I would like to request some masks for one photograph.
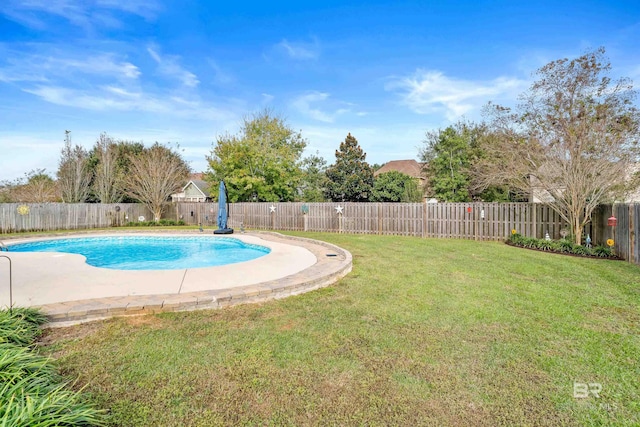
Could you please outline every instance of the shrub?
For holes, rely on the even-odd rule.
[[[594,256],[593,251],[589,248],[582,246],[578,245],[574,245],[573,250],[573,254],[584,256]]]
[[[615,258],[615,255],[609,247],[599,246],[593,249],[588,248],[584,246],[578,245],[567,239],[555,241],[526,237],[516,233],[510,236],[507,242],[515,246],[543,251],[577,255],[604,258]]]
[[[136,222],[130,221],[124,226],[131,227],[149,227],[172,226],[182,226],[186,225],[185,221],[181,220],[177,221],[173,220],[162,219],[158,222],[154,221],[142,221]]]
[[[512,234],[509,239],[510,242],[515,245],[520,245],[523,241],[524,237],[520,234],[516,233],[517,234]]]
[[[614,256],[613,255],[613,253],[611,249],[603,246],[597,246],[593,249],[593,253],[595,256],[605,258]]]
[[[544,239],[536,239],[536,243],[535,247],[540,250],[547,251],[551,251],[553,250],[555,245],[552,241],[548,241]]]
[[[560,252],[569,253],[574,253],[574,250],[577,245],[570,241],[565,239],[561,240],[560,240],[558,245],[559,249]]]
[[[0,343],[11,343],[26,346],[32,344],[41,333],[39,326],[46,322],[46,316],[37,310],[29,308],[15,308],[11,311],[7,310],[0,311]]]
[[[36,353],[30,348],[39,334],[41,326],[47,319],[39,310],[17,308],[11,311],[7,310],[0,310],[0,426],[101,426],[106,424],[106,418],[103,411],[95,409],[91,404],[87,403],[81,393],[70,390],[49,359]]]

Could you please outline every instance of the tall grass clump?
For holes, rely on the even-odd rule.
[[[38,338],[41,332],[40,326],[46,322],[46,316],[37,310],[29,308],[15,308],[11,311],[5,310],[0,311],[0,343],[11,343],[22,346],[27,346],[31,344]]]
[[[85,400],[81,393],[68,389],[68,383],[57,372],[51,360],[36,353],[32,347],[40,332],[39,326],[46,322],[46,317],[39,311],[31,309],[0,310],[0,426],[100,426],[106,423],[103,411],[97,410]]]

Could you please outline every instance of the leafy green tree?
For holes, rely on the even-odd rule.
[[[213,185],[223,179],[227,186],[230,201],[293,201],[297,194],[302,175],[300,160],[307,143],[300,133],[290,128],[282,118],[274,116],[268,109],[244,119],[239,135],[226,135],[219,137],[211,153],[207,158],[209,164],[207,179]]]
[[[478,189],[472,169],[474,164],[486,155],[482,148],[481,141],[491,137],[486,125],[463,122],[461,121],[442,130],[428,132],[422,149],[420,153],[421,160],[427,164],[426,173],[428,181],[429,195],[445,202],[469,202],[475,200],[490,201],[511,201],[511,194],[507,185],[493,185]]]
[[[327,164],[325,159],[316,152],[316,154],[306,157],[302,162],[302,177],[299,192],[301,201],[312,202],[322,202],[326,201],[325,194],[327,182],[326,173]]]
[[[397,171],[390,171],[381,174],[375,177],[371,200],[374,202],[422,202],[422,192],[419,188],[418,184],[414,178],[410,176]]]
[[[355,138],[349,133],[344,142],[341,143],[339,149],[335,153],[336,159],[335,163],[328,168],[326,173],[327,177],[327,187],[326,194],[329,199],[333,201],[349,202],[365,202],[370,200],[374,181],[373,170],[370,165],[366,162],[366,154],[362,149]]]

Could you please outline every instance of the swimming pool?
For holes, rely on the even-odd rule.
[[[120,270],[172,270],[219,266],[253,260],[269,253],[270,249],[263,246],[246,243],[234,238],[206,236],[191,237],[139,236],[109,236],[105,237],[71,238],[46,240],[9,245],[10,252],[55,252],[79,254],[85,256],[87,264],[98,267]]]

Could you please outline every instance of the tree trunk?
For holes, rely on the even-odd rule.
[[[577,217],[573,219],[573,230],[575,241],[576,244],[581,245],[582,233],[582,227],[578,218]]]
[[[161,218],[162,210],[161,208],[157,208],[153,210],[154,221],[157,222],[159,222],[160,218]]]

